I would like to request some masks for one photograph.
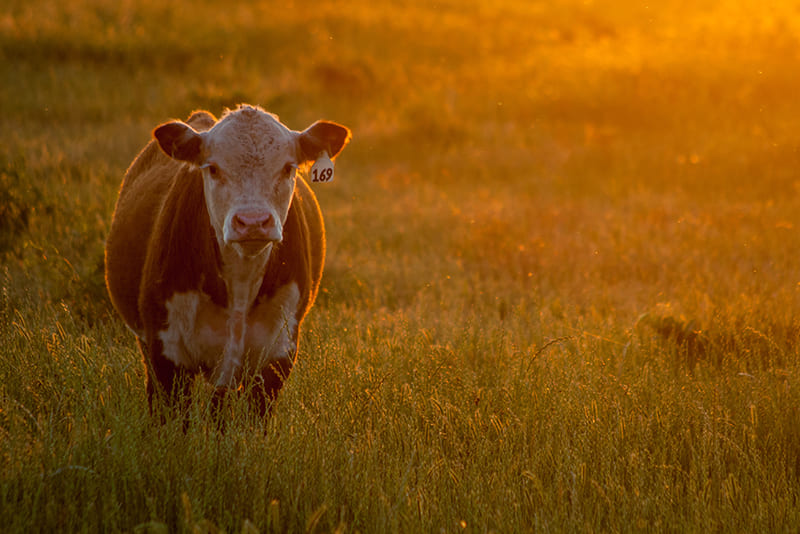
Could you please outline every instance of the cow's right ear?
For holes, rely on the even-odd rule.
[[[178,121],[172,121],[161,125],[156,128],[153,133],[161,148],[171,158],[196,164],[200,162],[202,142],[202,135],[185,123]]]

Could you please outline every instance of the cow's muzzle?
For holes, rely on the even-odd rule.
[[[259,253],[272,243],[278,242],[282,240],[281,224],[270,211],[246,211],[233,214],[230,225],[230,243],[239,245],[247,255],[254,255]]]

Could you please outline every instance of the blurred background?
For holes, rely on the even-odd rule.
[[[331,273],[344,272],[340,294],[358,291],[358,282],[367,279],[378,289],[362,298],[411,298],[433,267],[442,274],[511,280],[508,292],[538,291],[579,309],[600,303],[636,314],[655,302],[680,300],[693,313],[710,314],[708,302],[752,292],[780,294],[784,304],[794,303],[798,173],[799,56],[800,8],[792,2],[722,1],[538,1],[270,2],[171,2],[87,0],[71,2],[9,0],[0,11],[0,251],[13,287],[36,287],[49,298],[88,310],[106,299],[102,282],[102,245],[120,178],[157,123],[204,108],[217,115],[241,102],[262,105],[297,130],[322,117],[351,126],[355,139],[339,162],[341,182],[319,192],[332,225]],[[387,263],[405,265],[405,272],[386,275]],[[734,286],[716,284],[721,272]]]

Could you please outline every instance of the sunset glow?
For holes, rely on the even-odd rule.
[[[558,0],[251,1],[5,0],[0,15],[0,528],[10,532],[794,532],[800,520],[800,3],[756,0]],[[349,126],[353,136],[343,156],[326,159],[318,134],[305,143],[322,151],[313,162],[296,162],[290,144],[275,167],[308,184],[325,220],[325,264],[317,300],[305,320],[293,371],[263,418],[247,399],[253,385],[182,381],[188,402],[148,407],[143,348],[114,312],[106,288],[106,244],[123,174],[159,125],[205,109],[217,117],[242,103],[261,106],[298,133],[320,118]],[[181,354],[191,334],[215,335],[189,320],[198,301],[235,339],[246,340],[252,315],[237,307],[238,323],[217,314],[228,293],[224,280],[197,270],[193,248],[209,251],[204,266],[219,267],[210,236],[199,248],[174,231],[176,297],[174,354]],[[192,163],[175,163],[203,199],[191,165],[205,166],[198,134],[171,122]],[[118,290],[135,314],[142,313],[141,283],[121,276]],[[221,346],[232,364],[254,344],[205,343],[210,368]],[[198,202],[181,212],[199,237],[213,235]],[[142,255],[120,238],[118,264],[127,267]],[[167,315],[156,303],[148,308],[151,330],[162,332]],[[153,188],[177,192],[185,185],[155,176]],[[185,272],[204,282],[191,296]],[[322,259],[320,239],[314,249],[303,257]],[[154,259],[151,281],[164,279]],[[167,157],[155,149],[143,159]]]

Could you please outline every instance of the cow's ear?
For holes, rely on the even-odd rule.
[[[299,142],[300,151],[302,156],[305,161],[311,161],[316,160],[323,151],[327,151],[329,156],[333,158],[338,155],[351,139],[352,135],[350,130],[346,127],[336,123],[328,121],[317,121],[305,130],[300,133]]]
[[[202,135],[191,127],[184,123],[179,121],[172,121],[161,125],[156,128],[153,133],[163,151],[169,156],[175,159],[192,163],[200,163],[202,140]]]

